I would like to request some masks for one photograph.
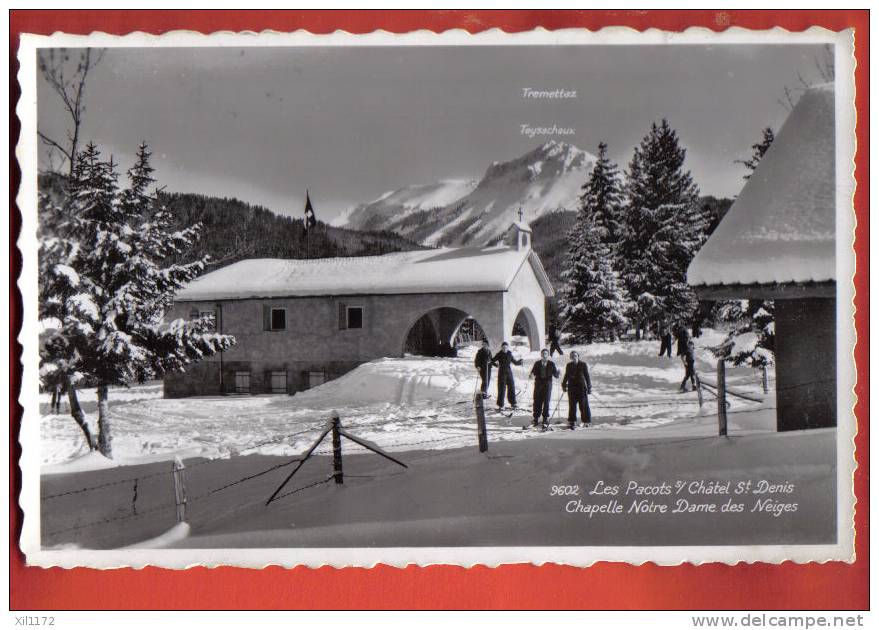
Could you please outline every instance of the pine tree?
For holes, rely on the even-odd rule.
[[[752,145],[752,156],[745,160],[734,160],[734,163],[742,164],[746,167],[747,171],[743,177],[746,180],[750,179],[751,175],[754,171],[762,158],[770,147],[774,140],[774,131],[769,127],[762,129],[762,140]]]
[[[641,330],[648,322],[660,320],[685,324],[689,322],[697,305],[696,296],[685,280],[687,267],[706,238],[707,220],[698,202],[699,191],[689,172],[683,169],[686,152],[680,144],[676,133],[664,118],[659,125],[654,123],[635,151],[626,174],[627,199],[623,214],[624,224],[619,249],[622,281],[633,302],[631,316]]]
[[[599,146],[598,158],[583,189],[577,219],[569,234],[569,253],[566,267],[561,275],[564,286],[561,297],[561,316],[565,323],[565,329],[575,341],[589,343],[600,337],[614,339],[627,322],[625,316],[626,300],[618,282],[617,272],[614,268],[614,251],[619,233],[620,185],[615,165],[608,160],[606,153],[607,146],[603,142]]]
[[[774,363],[775,327],[775,312],[773,300],[733,300],[718,302],[715,308],[715,321],[726,323],[731,328],[722,343],[709,349],[718,358],[723,359],[735,365],[748,365],[752,367],[762,367]]]
[[[72,415],[84,432],[88,446],[111,458],[112,452],[108,402],[108,387],[146,381],[232,346],[234,338],[211,332],[210,321],[162,321],[177,291],[204,268],[205,259],[185,264],[167,264],[162,262],[192,245],[201,225],[173,231],[170,216],[147,189],[154,182],[146,145],[140,147],[134,167],[128,171],[129,187],[119,191],[116,166],[111,159],[103,162],[96,147],[90,143],[79,155],[63,202],[59,204],[43,195],[40,209],[51,217],[44,225],[52,226],[55,235],[43,235],[40,254],[40,318],[45,332],[41,341],[41,376],[45,385],[62,383],[67,387]],[[98,403],[97,433],[93,436],[76,398],[76,386],[87,384],[97,386]]]
[[[618,243],[622,229],[621,214],[623,206],[619,171],[618,166],[607,157],[607,143],[601,142],[598,147],[598,155],[589,178],[582,188],[583,192],[580,199],[580,206],[593,216],[596,228],[600,230],[601,240],[612,248]]]

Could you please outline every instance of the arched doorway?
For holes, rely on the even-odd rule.
[[[467,313],[459,309],[450,307],[439,307],[429,311],[417,319],[410,328],[405,338],[403,346],[403,354],[408,354],[426,356],[456,356],[456,349],[459,345],[480,341],[487,336],[478,322]]]
[[[472,344],[479,344],[484,340],[488,338],[486,334],[476,319],[472,317],[468,317],[462,321],[454,335],[452,341],[452,345],[456,347]]]
[[[513,337],[517,336],[526,338],[532,351],[539,350],[542,344],[539,333],[539,328],[535,317],[529,308],[523,307],[518,313],[514,321],[513,327],[511,332]]]

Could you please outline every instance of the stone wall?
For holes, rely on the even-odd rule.
[[[234,371],[250,371],[250,388],[253,393],[271,392],[269,377],[271,371],[285,371],[288,393],[308,389],[308,371],[324,372],[328,381],[338,377],[362,363],[376,358],[401,356],[408,331],[419,318],[430,311],[444,307],[456,308],[474,317],[492,339],[502,339],[502,294],[493,293],[284,298],[223,301],[219,303],[193,302],[176,304],[167,318],[189,318],[193,310],[215,310],[219,312],[223,333],[235,335],[236,345],[225,352],[188,367],[185,372],[166,375],[165,396],[172,397],[220,394],[220,362],[225,393],[234,393]],[[359,329],[340,328],[340,311],[349,305],[363,307],[363,327]],[[263,311],[267,308],[286,308],[287,330],[266,330]]]
[[[430,312],[441,336],[450,336],[467,314],[477,320],[494,348],[510,336],[516,316],[523,307],[528,309],[535,344],[541,345],[544,334],[544,296],[530,265],[526,261],[507,292],[437,293],[425,294],[327,296],[227,300],[219,302],[184,302],[175,304],[165,319],[190,318],[197,311],[216,311],[222,332],[236,336],[236,345],[227,351],[165,378],[165,396],[172,397],[220,394],[221,382],[226,393],[235,392],[235,371],[249,371],[251,393],[271,392],[270,372],[285,372],[288,394],[308,388],[308,371],[324,372],[327,380],[338,377],[360,364],[377,358],[402,356],[407,335],[417,320]],[[346,307],[362,307],[363,313],[362,328],[345,328],[342,323]],[[286,330],[269,330],[267,314],[271,308],[286,308]]]

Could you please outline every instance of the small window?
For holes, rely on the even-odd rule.
[[[198,312],[198,318],[207,321],[207,329],[210,331],[216,331],[216,312],[213,310],[203,310]]]
[[[286,330],[287,326],[286,315],[286,309],[282,308],[271,308],[271,330]]]
[[[287,375],[285,371],[272,371],[270,375],[271,392],[274,394],[283,394],[287,393]]]
[[[326,376],[324,372],[320,371],[308,371],[307,374],[308,384],[308,388],[312,388],[324,384],[326,380]]]
[[[363,307],[347,307],[347,328],[352,329],[359,329],[363,328]]]
[[[236,371],[235,374],[235,392],[241,394],[250,393],[250,372]]]

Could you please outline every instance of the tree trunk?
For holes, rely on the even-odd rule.
[[[97,446],[100,453],[108,458],[112,458],[112,448],[111,443],[112,439],[109,422],[108,393],[108,389],[106,385],[102,385],[97,388],[98,408],[98,441]]]
[[[71,415],[82,431],[90,450],[95,450],[97,446],[91,432],[86,419],[79,402],[75,387],[68,382],[66,386]]]

